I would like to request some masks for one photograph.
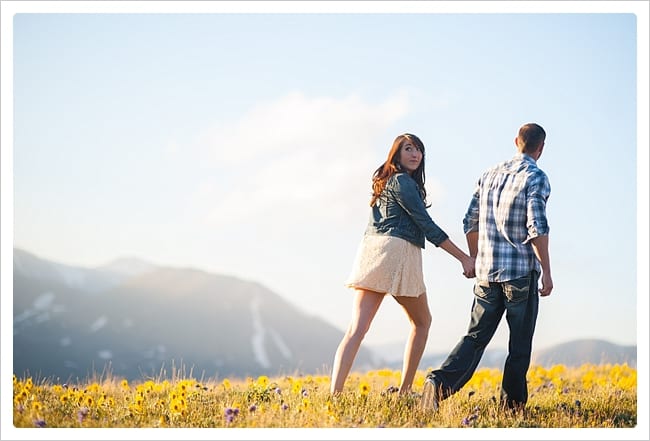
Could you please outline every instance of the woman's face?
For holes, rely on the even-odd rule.
[[[423,155],[420,149],[417,148],[411,141],[407,139],[402,146],[400,150],[399,157],[399,162],[403,169],[407,171],[411,175],[419,166],[422,160]]]

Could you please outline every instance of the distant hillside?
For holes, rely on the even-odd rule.
[[[626,363],[632,367],[636,367],[637,359],[637,346],[623,346],[611,343],[607,341],[595,339],[585,339],[572,341],[554,346],[540,351],[534,351],[532,363],[544,366],[551,366],[557,364],[562,364],[568,366],[578,366],[586,363],[597,364],[621,364]]]
[[[134,379],[172,374],[182,369],[196,377],[214,378],[303,373],[327,375],[342,332],[318,317],[306,315],[279,296],[258,283],[192,269],[162,268],[133,259],[121,260],[96,269],[78,268],[44,260],[22,250],[14,250],[14,346],[13,361],[14,373],[66,380],[85,379],[94,374],[101,375],[107,366],[113,375]],[[365,348],[361,348],[355,365],[360,369],[375,367],[374,356]]]
[[[596,339],[587,339],[571,341],[540,350],[533,350],[531,363],[547,367],[551,367],[557,364],[574,367],[589,363],[594,364],[621,364],[626,363],[632,367],[636,367],[637,353],[637,346],[623,346]],[[385,367],[393,369],[401,369],[402,358],[396,358],[394,354],[399,354],[398,349],[404,344],[400,343],[375,346],[371,348],[376,353],[386,359]],[[488,346],[477,368],[494,368],[503,369],[507,353],[505,349],[492,349]],[[443,363],[449,353],[425,354],[420,363],[420,369],[437,368]],[[393,353],[393,358],[387,355]]]
[[[133,379],[172,374],[182,369],[197,377],[238,377],[297,373],[328,374],[342,332],[318,317],[305,314],[279,296],[258,283],[188,268],[164,268],[136,259],[121,259],[99,268],[80,268],[49,261],[15,248],[13,283],[13,363],[14,373],[65,381],[87,378],[94,374],[102,375],[105,368],[114,375]],[[625,363],[636,368],[636,346],[621,346],[600,340],[578,340],[533,352],[533,364],[578,366],[587,363]],[[357,371],[381,368],[401,369],[402,344],[397,348],[382,351],[362,346],[353,367]],[[488,348],[478,367],[504,368],[505,350]],[[425,355],[420,364],[420,369],[437,368],[448,354]]]
[[[382,367],[397,370],[402,369],[402,359],[399,350],[403,350],[403,343],[398,344],[390,344],[374,346],[370,347],[377,355],[385,361]],[[480,362],[478,368],[498,368],[502,370],[506,355],[505,350],[499,349],[487,349],[484,354]],[[449,353],[425,353],[419,365],[419,369],[426,370],[439,367],[446,358]],[[395,349],[392,350],[392,357],[387,356],[391,347]],[[400,354],[397,358],[395,354]]]

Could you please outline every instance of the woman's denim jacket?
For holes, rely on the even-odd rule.
[[[407,173],[401,172],[390,177],[382,193],[373,206],[365,234],[388,235],[404,239],[422,248],[425,248],[425,238],[437,247],[449,237],[440,227],[438,227],[429,215],[415,180]]]

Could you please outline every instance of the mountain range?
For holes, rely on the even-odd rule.
[[[189,268],[160,267],[135,258],[119,259],[98,268],[77,267],[46,260],[15,247],[13,257],[13,366],[15,374],[67,382],[111,374],[131,380],[179,375],[207,379],[268,375],[329,374],[332,358],[343,332],[320,318],[303,313],[280,296],[256,282]],[[570,366],[586,363],[626,363],[636,367],[636,346],[621,346],[598,340],[579,340],[534,352],[532,362],[543,365],[562,364]],[[360,371],[383,368],[401,369],[402,347],[368,347],[363,345],[358,353],[353,369]],[[487,349],[479,367],[503,367],[505,351]],[[423,369],[438,366],[447,354],[425,355],[419,366]]]
[[[586,364],[625,364],[636,369],[637,361],[637,347],[633,345],[620,345],[599,339],[578,339],[546,348],[534,349],[531,358],[531,365],[537,365],[548,367],[559,364],[574,367]],[[488,346],[477,368],[494,368],[503,369],[507,354],[507,350],[498,348],[492,349]],[[390,357],[390,353],[399,354],[400,344],[391,344],[372,348],[384,361],[385,366],[392,369],[401,369],[401,358],[395,357]],[[437,353],[425,354],[420,363],[420,368],[426,370],[440,366],[449,354],[445,353]]]
[[[180,374],[209,378],[306,373],[329,374],[329,365],[342,335],[341,331],[319,318],[301,312],[279,296],[257,283],[189,268],[158,267],[138,260],[120,260],[99,268],[78,268],[44,260],[23,250],[14,249],[14,373],[59,379],[65,381],[108,373],[130,379]],[[357,361],[360,368],[373,366],[377,363],[369,349],[360,348]]]

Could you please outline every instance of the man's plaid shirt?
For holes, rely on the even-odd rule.
[[[476,280],[495,282],[504,282],[525,276],[533,269],[540,270],[540,266],[530,243],[531,238],[550,234],[546,214],[546,203],[550,193],[550,185],[546,174],[538,168],[535,159],[520,152],[511,159],[500,164],[484,173],[480,178],[463,221],[464,233],[478,231],[478,254],[476,258]]]

